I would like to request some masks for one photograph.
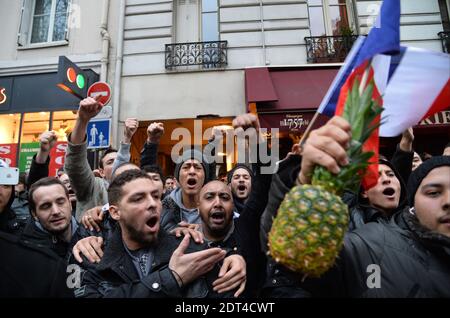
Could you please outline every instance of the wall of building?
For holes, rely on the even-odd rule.
[[[124,121],[127,117],[136,117],[143,120],[150,120],[184,118],[195,118],[199,115],[212,114],[222,116],[234,116],[246,111],[244,86],[244,71],[230,71],[224,72],[206,71],[208,72],[187,73],[126,77],[122,78],[122,100],[120,110],[120,120]]]
[[[17,43],[21,13],[22,1],[0,0],[0,20],[3,26],[2,31],[2,48],[0,51],[0,76],[55,71],[57,68],[58,56],[65,55],[82,67],[89,67],[99,72],[100,68],[101,52],[102,47],[100,31],[101,15],[103,5],[103,1],[76,0],[72,0],[72,12],[69,18],[72,27],[69,30],[69,40],[67,44],[57,46],[45,45],[20,47]],[[118,0],[111,0],[111,7],[117,6]]]

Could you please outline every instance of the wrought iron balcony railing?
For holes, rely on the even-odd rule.
[[[439,38],[441,39],[443,52],[448,53],[450,54],[450,31],[443,31],[438,33]]]
[[[357,35],[353,35],[349,36],[327,36],[305,37],[306,48],[307,52],[307,59],[308,63],[320,63],[339,62],[343,62],[357,38]]]
[[[224,68],[227,64],[227,41],[210,41],[206,42],[165,44],[165,68],[171,70],[177,67],[185,67],[199,65],[203,68]]]

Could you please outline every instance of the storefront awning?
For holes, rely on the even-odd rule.
[[[257,103],[257,107],[258,111],[299,110],[307,109],[312,110],[317,108],[322,100],[338,71],[339,67],[313,67],[304,68],[300,67],[296,68],[251,68],[245,70],[246,95],[247,103]]]

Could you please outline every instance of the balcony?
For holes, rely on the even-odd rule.
[[[446,53],[450,54],[450,31],[443,31],[438,33],[439,38],[441,39],[443,52]]]
[[[345,59],[357,37],[355,34],[350,36],[327,36],[305,37],[306,48],[307,52],[307,59],[308,63],[332,63],[343,62]]]
[[[210,41],[206,42],[179,43],[171,44],[165,44],[165,66],[166,70],[173,70],[176,68],[181,68],[192,69],[192,66],[199,66],[203,69],[219,69],[224,68],[227,64],[227,41]]]

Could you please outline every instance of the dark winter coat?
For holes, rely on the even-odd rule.
[[[0,271],[1,275],[0,284],[0,298],[7,297],[73,297],[73,293],[68,288],[66,284],[66,264],[58,257],[46,250],[38,247],[28,240],[20,240],[20,238],[6,233],[0,232]]]
[[[160,230],[158,243],[154,252],[154,259],[149,274],[141,280],[123,244],[119,227],[114,232],[108,245],[105,249],[103,258],[97,266],[89,268],[83,275],[81,287],[75,290],[75,297],[100,298],[144,298],[183,297],[195,298],[216,297],[230,297],[233,293],[218,294],[212,291],[212,282],[218,277],[219,263],[206,275],[185,286],[180,288],[168,265],[173,252],[178,246],[181,240]],[[185,253],[195,252],[208,248],[204,245],[191,243]]]

